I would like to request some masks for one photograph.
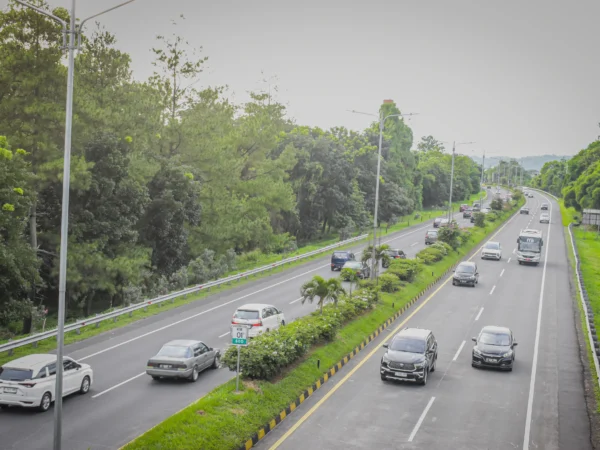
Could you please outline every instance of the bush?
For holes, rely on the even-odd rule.
[[[379,286],[382,292],[391,293],[398,291],[400,288],[400,284],[397,276],[387,272],[379,276]]]
[[[444,255],[439,249],[428,247],[418,252],[416,256],[419,260],[422,260],[424,264],[430,265],[443,259]]]
[[[340,274],[340,278],[345,281],[355,281],[358,277],[355,270],[348,268],[343,268]]]
[[[447,244],[451,246],[455,251],[460,245],[460,229],[453,227],[445,227],[440,229],[438,233],[438,240]]]
[[[501,198],[495,198],[490,204],[491,209],[495,211],[501,211],[503,208],[503,202]]]
[[[431,245],[430,248],[434,248],[438,249],[445,254],[443,255],[446,256],[449,252],[453,250],[453,248],[448,244],[446,242],[438,241]]]
[[[407,259],[403,260],[399,259],[393,261],[390,266],[386,274],[392,274],[400,280],[410,282],[414,280],[414,279],[422,269],[422,267],[418,261],[413,259]],[[442,245],[440,246],[436,248],[441,252],[444,251],[443,256],[447,255],[446,249]],[[435,248],[433,245],[429,248]],[[441,247],[442,251],[438,249]]]
[[[460,241],[461,239],[461,245],[465,245],[470,239],[472,235],[472,229],[470,228],[465,228],[461,230]]]
[[[485,214],[478,212],[474,214],[475,220],[474,222],[475,226],[482,228],[485,227]]]
[[[322,314],[315,312],[277,329],[258,336],[250,340],[249,345],[240,349],[240,368],[245,378],[269,380],[281,373],[283,369],[296,361],[301,357],[314,345],[322,341],[332,341],[335,337],[339,328],[373,306],[376,297],[368,291],[360,290],[355,296],[351,297],[344,296],[338,303],[337,307],[331,304],[325,306]],[[237,349],[232,346],[227,349],[223,357],[222,362],[232,371],[236,371],[237,361]]]
[[[485,216],[487,221],[490,222],[494,222],[500,218],[500,213],[495,211],[492,211]]]

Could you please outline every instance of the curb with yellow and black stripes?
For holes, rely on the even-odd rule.
[[[416,296],[382,324],[360,344],[327,371],[324,375],[292,402],[283,410],[242,445],[239,448],[239,450],[250,450],[271,431],[308,398],[311,396],[373,340],[387,328],[399,317],[403,314],[420,299],[441,280],[454,270],[458,263],[458,261],[432,282]],[[482,242],[486,240],[497,231],[494,229],[483,238]],[[478,247],[476,247],[467,254],[472,255],[478,251]],[[503,222],[505,223],[513,217],[518,212],[516,211]]]

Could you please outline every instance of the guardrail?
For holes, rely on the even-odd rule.
[[[600,378],[600,366],[599,361],[600,349],[600,345],[594,321],[594,314],[587,291],[584,284],[580,269],[580,261],[577,248],[572,231],[572,223],[568,225],[568,229],[576,263],[576,275],[578,288],[587,325],[588,337],[592,352],[596,374],[596,378]]]
[[[116,322],[118,317],[127,314],[131,317],[133,312],[142,309],[146,309],[151,305],[160,305],[169,300],[173,303],[176,298],[202,291],[209,291],[213,287],[231,283],[253,275],[272,270],[278,267],[323,253],[342,246],[365,239],[369,234],[365,234],[349,239],[300,255],[281,260],[281,261],[227,277],[191,287],[155,298],[137,303],[105,313],[99,314],[64,326],[65,333],[75,331],[78,335],[84,326],[96,325],[97,328],[101,322],[112,319]],[[57,328],[40,333],[38,333],[0,345],[0,352],[8,351],[10,356],[14,349],[27,345],[32,344],[36,347],[38,342],[57,336]]]

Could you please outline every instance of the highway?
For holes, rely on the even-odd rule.
[[[547,449],[591,450],[589,420],[585,406],[583,376],[575,325],[577,308],[570,296],[567,253],[558,205],[551,199],[537,193],[529,200],[530,215],[516,215],[490,240],[499,241],[504,249],[502,261],[483,261],[478,252],[472,258],[478,265],[481,280],[476,288],[453,286],[449,280],[396,322],[337,375],[261,441],[256,448],[290,450],[310,448],[345,449]],[[379,374],[380,361],[384,351],[381,346],[403,327],[429,328],[437,338],[439,349],[436,371],[430,375],[427,386],[381,381]],[[506,326],[512,329],[517,342],[515,367],[512,372],[499,372],[471,367],[472,338],[486,325]],[[529,226],[544,230],[543,260],[538,267],[519,265],[513,253],[519,231]],[[551,204],[551,224],[539,224],[539,207],[544,202]]]
[[[316,305],[302,304],[299,300],[300,286],[314,275],[326,277],[339,276],[339,272],[331,272],[329,267],[330,253],[322,257],[264,278],[251,281],[205,299],[186,305],[66,347],[65,354],[92,366],[94,373],[94,383],[88,395],[65,397],[63,409],[63,449],[69,450],[118,448],[233,377],[234,373],[226,369],[204,371],[196,383],[176,381],[154,381],[145,374],[145,363],[166,342],[175,339],[201,339],[210,346],[223,349],[228,346],[230,322],[235,309],[245,303],[264,303],[273,304],[283,311],[288,321],[313,311]],[[12,408],[0,411],[0,449],[46,450],[52,447],[53,425],[53,413],[40,414],[24,409]],[[381,238],[381,242],[404,250],[410,258],[424,247],[424,236],[427,229],[431,229],[433,219]],[[461,226],[470,225],[460,214],[454,215]],[[362,244],[353,248],[357,254],[366,244]]]

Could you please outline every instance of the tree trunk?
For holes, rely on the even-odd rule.
[[[324,234],[326,230],[327,222],[327,218],[324,218],[322,229],[322,234]]]
[[[322,315],[323,311],[323,305],[324,299],[321,299],[320,302],[320,312]]]
[[[31,246],[37,257],[37,230],[36,201],[34,200],[31,207],[30,214],[30,242]],[[33,320],[31,312],[27,316],[23,318],[22,334],[30,334],[32,330]],[[32,282],[31,287],[29,294],[29,298],[33,306],[35,306],[36,297],[36,293],[37,287],[36,287],[35,278]]]
[[[91,316],[92,310],[93,299],[95,295],[95,293],[93,292],[87,296],[86,299],[85,316],[87,317]]]

